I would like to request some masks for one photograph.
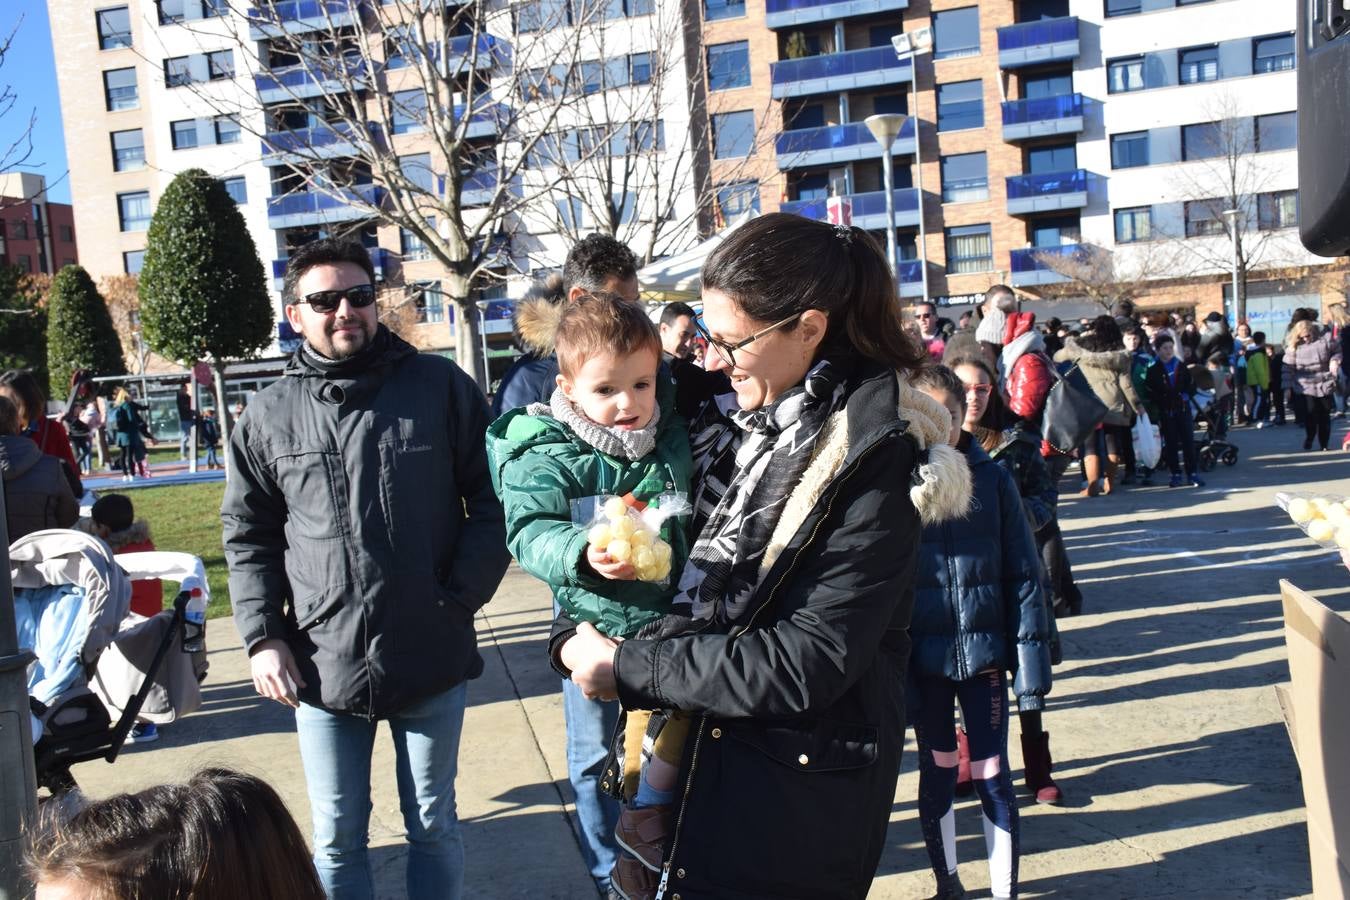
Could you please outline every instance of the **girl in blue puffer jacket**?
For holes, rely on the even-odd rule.
[[[965,895],[957,873],[954,800],[958,761],[953,702],[960,702],[969,742],[972,776],[982,805],[993,897],[1017,896],[1018,818],[1008,758],[1008,672],[1021,706],[1038,708],[1051,683],[1049,629],[1036,546],[1016,484],[960,426],[965,414],[965,386],[950,369],[937,365],[917,374],[915,386],[948,407],[953,417],[952,443],[967,456],[973,480],[972,510],[966,518],[924,528],[916,575],[914,608],[911,621],[910,697],[917,707],[914,722],[920,753],[919,811],[924,837],[938,884],[935,900],[954,900]]]

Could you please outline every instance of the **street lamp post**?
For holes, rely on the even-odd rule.
[[[1232,245],[1232,307],[1235,326],[1238,321],[1245,317],[1245,308],[1240,308],[1239,293],[1239,228],[1241,213],[1240,209],[1233,208],[1222,211],[1222,215],[1228,220]]]
[[[883,175],[887,221],[887,247],[888,259],[894,276],[899,283],[898,254],[896,236],[896,217],[894,205],[893,164],[892,146],[907,117],[901,114],[874,114],[863,121],[881,146],[883,153]]]
[[[921,119],[918,108],[917,77],[917,57],[932,51],[933,37],[931,26],[892,36],[892,44],[899,59],[910,63],[910,101],[913,107],[915,150],[915,186],[917,193],[918,231],[918,248],[920,256],[922,295],[924,301],[929,302],[929,285],[926,246],[926,226],[922,175],[921,136]]]

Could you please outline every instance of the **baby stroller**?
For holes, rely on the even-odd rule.
[[[182,655],[204,653],[205,582],[194,573],[186,578],[171,611],[129,623],[130,579],[106,543],[79,531],[52,529],[28,534],[9,547],[19,645],[34,652],[27,674],[37,782],[54,796],[77,788],[70,770],[74,764],[99,758],[114,762],[147,699],[164,673],[175,671],[177,660],[165,665],[175,642],[181,645]],[[145,673],[137,689],[127,697],[115,722],[106,704],[90,685],[99,678],[101,658],[114,642],[120,643],[137,628],[163,618],[154,647],[138,646],[123,655]]]
[[[1192,365],[1189,370],[1197,390],[1190,400],[1196,430],[1194,439],[1197,452],[1197,460],[1200,470],[1206,472],[1213,470],[1219,462],[1232,467],[1238,462],[1239,447],[1227,440],[1223,420],[1224,412],[1216,398],[1216,387],[1212,372],[1204,366]]]

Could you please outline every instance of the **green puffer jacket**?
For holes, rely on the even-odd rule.
[[[693,469],[686,424],[668,401],[663,406],[655,451],[636,463],[606,455],[586,443],[562,423],[549,416],[528,416],[523,409],[511,410],[488,429],[487,448],[493,481],[506,513],[508,547],[523,569],[550,585],[558,605],[573,619],[592,623],[608,637],[633,637],[640,627],[666,614],[689,549],[686,517],[671,518],[662,528],[662,536],[672,546],[672,573],[669,586],[633,581],[609,581],[582,569],[587,545],[587,534],[572,523],[570,501],[601,495],[632,496],[647,504],[663,493],[689,493]]]

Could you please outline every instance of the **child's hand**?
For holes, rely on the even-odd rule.
[[[637,580],[636,570],[631,563],[612,561],[607,551],[597,549],[592,545],[587,545],[586,560],[592,569],[603,578],[611,580]]]

